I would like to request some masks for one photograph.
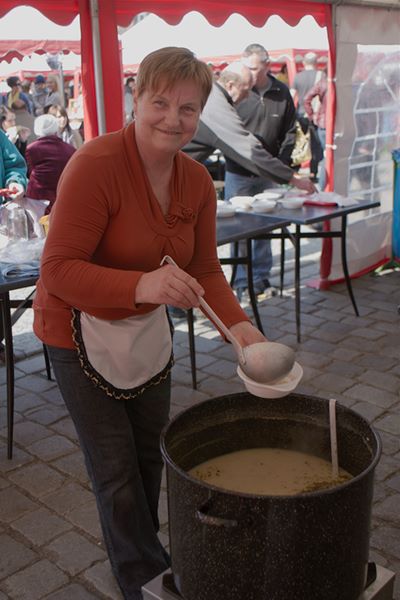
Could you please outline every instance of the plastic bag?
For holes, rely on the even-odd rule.
[[[296,125],[296,133],[295,144],[292,153],[291,157],[293,166],[297,166],[301,164],[310,160],[312,155],[311,153],[310,132],[304,133],[301,127],[299,122],[297,120]]]

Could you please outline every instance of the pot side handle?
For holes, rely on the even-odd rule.
[[[196,519],[200,521],[201,523],[210,526],[230,528],[237,527],[239,524],[236,519],[228,519],[216,516],[213,516],[208,513],[211,508],[212,502],[211,497],[207,502],[196,510],[195,515]]]

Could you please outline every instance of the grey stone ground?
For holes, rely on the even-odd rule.
[[[31,332],[31,316],[27,312],[14,328],[16,352],[20,359],[16,366],[16,398],[14,458],[10,462],[6,457],[5,398],[5,368],[0,367],[0,600],[63,600],[120,599],[103,546],[94,502],[74,430],[55,383],[46,379],[41,346]],[[376,475],[371,542],[371,559],[400,574],[400,390],[399,337],[400,271],[384,271],[378,276],[367,275],[353,282],[361,316],[356,319],[343,284],[324,292],[302,286],[302,344],[296,343],[293,292],[289,276],[284,298],[272,298],[263,302],[260,309],[267,334],[271,340],[284,342],[294,348],[305,373],[299,391],[326,398],[333,397],[364,415],[378,429],[383,441],[383,453]],[[199,316],[196,323],[197,356],[199,389],[192,391],[186,324],[178,324],[175,339],[176,364],[173,377],[173,415],[203,399],[243,391],[243,387],[235,374],[235,362],[231,348],[223,343],[207,321]],[[317,254],[311,246],[304,252],[302,282],[317,272]],[[162,541],[168,545],[166,494],[164,485],[160,505]],[[398,574],[395,598],[400,599],[400,578]]]

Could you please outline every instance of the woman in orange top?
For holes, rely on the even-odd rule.
[[[141,586],[167,568],[170,561],[157,537],[158,525],[157,512],[162,466],[158,437],[168,418],[170,394],[171,338],[165,304],[186,309],[199,306],[198,296],[203,296],[243,345],[266,340],[249,321],[224,278],[216,253],[216,201],[213,183],[204,167],[179,151],[193,136],[212,85],[210,70],[188,50],[181,48],[165,48],[149,54],[141,64],[134,99],[135,122],[120,131],[99,137],[87,143],[75,153],[63,172],[45,246],[35,302],[35,333],[47,344],[61,392],[76,426],[96,497],[106,545],[113,570],[125,599],[142,599]],[[165,255],[170,255],[179,266],[159,266]]]

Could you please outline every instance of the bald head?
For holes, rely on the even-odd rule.
[[[235,104],[247,97],[252,85],[252,77],[250,69],[245,64],[240,61],[236,61],[231,63],[221,72],[218,83],[223,86],[230,96],[234,104]]]

